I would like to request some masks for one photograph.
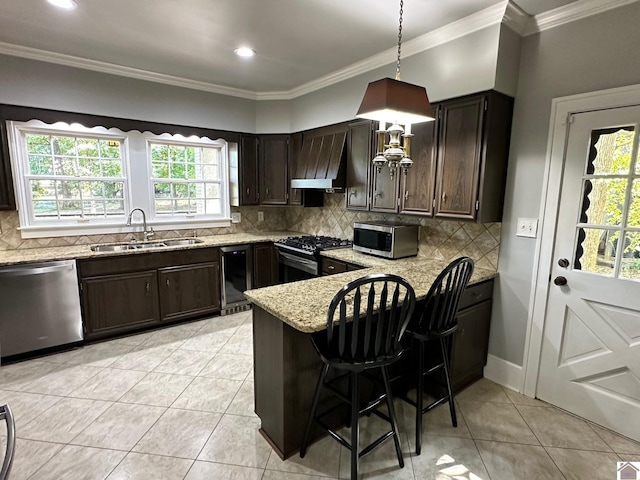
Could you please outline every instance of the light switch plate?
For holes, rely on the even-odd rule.
[[[264,220],[264,212],[260,211],[258,213],[258,222],[263,222]]]
[[[516,236],[536,238],[537,234],[538,219],[534,218],[518,218],[517,225]]]
[[[233,212],[231,215],[231,219],[232,223],[241,223],[241,213],[239,212]]]

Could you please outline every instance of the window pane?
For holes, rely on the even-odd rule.
[[[185,173],[186,168],[184,163],[171,163],[170,166],[170,178],[177,179],[184,179],[186,178]]]
[[[74,156],[76,155],[75,143],[75,139],[72,137],[67,137],[56,136],[52,137],[53,149],[53,153],[57,155]]]
[[[121,216],[124,215],[124,200],[108,200],[105,202],[106,214],[109,215],[117,215]]]
[[[170,198],[171,196],[171,184],[167,183],[154,183],[154,194],[155,198]]]
[[[168,172],[169,170],[168,163],[152,162],[152,178],[164,179],[168,178]]]
[[[588,179],[584,181],[582,215],[581,213],[580,223],[586,223],[604,225],[620,225],[622,221],[622,209],[625,199],[627,181],[623,179],[601,179]]]
[[[155,209],[157,214],[168,214],[172,213],[172,204],[171,200],[156,200],[155,203]]]
[[[35,199],[51,199],[56,200],[55,187],[55,182],[51,180],[33,180],[30,182],[31,186],[32,197]]]
[[[29,164],[30,174],[35,175],[53,175],[53,159],[51,156],[33,155],[29,155]]]
[[[60,176],[78,176],[78,172],[76,164],[76,159],[69,157],[54,157],[54,169],[55,175]]]
[[[105,198],[110,199],[123,198],[124,185],[123,182],[104,182],[104,194]]]
[[[88,182],[80,182],[80,186],[82,194],[82,198],[85,200],[100,198],[104,198],[103,186],[103,182]]]
[[[169,147],[166,145],[151,144],[151,157],[153,161],[167,162],[169,157],[168,154]]]
[[[185,147],[176,146],[174,145],[170,145],[169,148],[169,158],[171,162],[184,163],[185,159]]]
[[[188,184],[174,184],[174,196],[177,198],[188,198]]]
[[[100,164],[99,160],[94,159],[80,158],[78,161],[79,171],[79,175],[85,177],[101,177]]]
[[[589,161],[587,165],[587,174],[605,175],[612,174],[623,175],[628,173],[630,168],[632,148],[635,134],[633,126],[629,126],[618,129],[596,130],[592,132],[592,148],[589,155]]]
[[[617,243],[620,232],[615,230],[587,228],[580,228],[578,231],[578,241],[575,256],[574,269],[608,276],[612,276],[614,269]]]
[[[55,201],[49,200],[42,200],[40,201],[34,201],[34,213],[35,217],[40,218],[50,218],[52,217],[57,218],[57,206]]]
[[[625,237],[625,247],[621,264],[621,271],[620,276],[624,278],[640,280],[640,232],[628,232]]]
[[[216,199],[220,198],[220,186],[217,184],[207,184],[206,187],[206,198],[209,199]]]
[[[220,214],[221,212],[221,204],[219,200],[206,200],[206,213],[209,214]]]
[[[104,202],[100,201],[93,200],[91,201],[82,201],[82,209],[85,216],[92,216],[103,217],[105,208]]]
[[[66,200],[59,203],[60,216],[71,216],[76,217],[80,216],[82,212],[81,207],[81,202],[76,200]]]
[[[628,214],[627,225],[633,227],[640,227],[640,180],[637,179],[633,181],[632,188],[632,195]]]
[[[77,138],[77,152],[78,156],[85,157],[99,157],[99,148],[97,139],[85,138]]]
[[[102,161],[102,177],[122,177],[122,165],[121,161]]]
[[[100,140],[98,141],[100,156],[106,158],[120,159],[121,157],[120,142],[116,140]]]
[[[219,173],[219,169],[218,165],[205,165],[203,169],[203,178],[210,180],[220,180]]]
[[[56,183],[58,194],[58,199],[80,199],[80,193],[79,182],[75,181],[60,181]]]
[[[26,134],[27,147],[28,153],[32,154],[36,154],[51,155],[51,138],[49,135],[31,134]]]

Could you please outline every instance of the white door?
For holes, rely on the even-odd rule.
[[[538,398],[640,441],[640,161],[638,157],[638,132],[640,128],[640,107],[628,107],[576,114],[571,117],[566,146],[564,167],[544,332],[537,393]]]

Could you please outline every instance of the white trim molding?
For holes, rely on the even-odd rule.
[[[523,367],[490,354],[487,356],[487,363],[483,370],[484,377],[506,387],[521,393],[523,373]]]
[[[629,86],[553,99],[552,103],[548,142],[542,189],[542,200],[539,217],[542,219],[534,256],[532,280],[523,364],[524,374],[520,391],[526,395],[534,397],[536,393],[539,373],[549,289],[549,282],[553,266],[553,253],[564,163],[565,148],[568,135],[567,121],[571,114],[636,105],[640,105],[640,85]]]

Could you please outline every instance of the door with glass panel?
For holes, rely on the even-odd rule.
[[[638,130],[640,126],[640,107],[628,107],[572,115],[570,119],[555,240],[552,272],[548,300],[537,394],[539,398],[640,441],[640,161],[638,157]]]

